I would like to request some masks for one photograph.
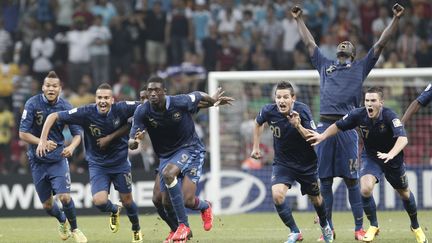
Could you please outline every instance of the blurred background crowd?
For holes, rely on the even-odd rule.
[[[313,69],[301,42],[296,23],[289,12],[294,3],[303,6],[306,24],[313,34],[317,43],[327,57],[335,58],[337,43],[348,39],[356,45],[358,58],[363,57],[392,19],[391,8],[397,1],[406,8],[406,14],[400,21],[399,32],[387,46],[376,67],[381,68],[432,67],[432,2],[428,0],[309,0],[298,1],[278,0],[49,0],[1,0],[0,5],[0,173],[28,173],[25,144],[19,141],[17,134],[18,126],[25,101],[31,96],[39,93],[44,78],[50,70],[56,70],[63,83],[63,96],[69,100],[74,107],[94,102],[94,90],[101,82],[112,83],[116,100],[136,100],[145,80],[152,75],[160,75],[168,80],[170,94],[206,89],[206,76],[209,71],[250,70],[294,70]],[[134,166],[146,168],[154,162],[150,147],[132,156],[139,157]],[[70,162],[72,172],[85,172],[85,163],[82,148]],[[262,92],[251,85],[245,95],[260,96]],[[202,114],[201,121],[206,122],[206,114]]]

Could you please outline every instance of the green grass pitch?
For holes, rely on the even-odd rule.
[[[286,241],[288,230],[283,224],[276,213],[253,213],[229,216],[215,216],[213,229],[207,233],[202,229],[200,215],[190,215],[190,221],[194,236],[189,242],[196,243],[211,243],[215,242],[228,243],[249,242],[266,243],[281,243]],[[9,243],[16,242],[63,242],[57,235],[57,225],[55,219],[48,216],[44,217],[14,218],[0,218],[0,241]],[[117,242],[130,242],[132,237],[129,222],[126,215],[122,213],[120,231],[114,234],[109,231],[108,224],[108,216],[78,216],[79,227],[86,235],[89,241],[102,243]],[[414,235],[410,232],[408,215],[403,211],[390,211],[385,212],[379,211],[378,216],[380,224],[381,232],[374,242],[389,243],[396,243],[415,242]],[[168,233],[168,227],[155,215],[141,215],[140,220],[144,236],[144,242],[162,242]],[[337,237],[335,242],[356,242],[353,237],[353,220],[350,212],[337,212],[333,215]],[[314,213],[294,212],[294,216],[304,236],[304,242],[315,242],[320,234],[318,225],[313,224]],[[432,211],[419,211],[419,220],[429,240],[432,240]],[[70,239],[65,242],[75,242]]]

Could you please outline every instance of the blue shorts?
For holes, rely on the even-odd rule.
[[[360,172],[360,176],[365,176],[363,175],[369,174],[373,175],[376,179],[378,184],[381,177],[381,175],[384,173],[386,180],[391,184],[394,189],[404,189],[408,188],[408,179],[406,173],[406,169],[404,163],[397,167],[393,167],[380,164],[372,159],[366,154],[362,154],[362,164]]]
[[[298,172],[294,170],[284,166],[276,164],[272,165],[272,172],[271,181],[272,185],[279,184],[285,184],[291,187],[296,180],[301,186],[301,191],[302,195],[307,194],[313,196],[318,196],[320,192],[319,188],[318,179],[318,174],[316,169],[311,170],[306,172]]]
[[[118,172],[114,173],[111,169],[107,170],[106,168],[95,166],[89,167],[90,181],[91,185],[91,189],[92,195],[96,194],[97,192],[104,191],[110,192],[111,183],[113,183],[115,189],[120,193],[130,193],[132,190],[132,180],[131,169],[130,165],[128,166],[123,166]]]
[[[33,182],[35,186],[36,191],[42,203],[46,201],[53,195],[65,193],[70,193],[71,179],[70,175],[69,166],[67,159],[62,160],[54,163],[42,163],[30,161],[30,165],[32,173]]]
[[[335,136],[328,138],[320,143],[317,147],[318,166],[319,166],[318,172],[319,178],[323,179],[326,178],[341,177],[349,179],[358,179],[358,171],[359,167],[358,158],[358,136],[356,130],[349,130],[342,132],[338,132]],[[322,133],[333,123],[328,123],[320,122],[317,127],[318,133]]]
[[[159,172],[163,171],[164,168],[169,164],[173,164],[180,168],[181,172],[179,176],[179,180],[180,179],[185,176],[187,176],[196,184],[199,180],[202,172],[202,168],[204,161],[206,151],[196,146],[192,146],[184,148],[179,150],[171,156],[166,158],[160,158]],[[164,181],[163,176],[160,176],[160,188],[161,192],[166,191],[166,186]]]

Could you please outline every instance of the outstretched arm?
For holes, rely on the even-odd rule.
[[[52,127],[58,119],[58,113],[56,112],[57,113],[53,113],[48,116],[44,124],[36,151],[36,154],[41,157],[43,156],[50,150],[48,146],[48,140],[47,142],[48,135]]]
[[[227,104],[231,105],[231,102],[234,101],[234,98],[226,96],[221,96],[226,92],[224,91],[223,91],[221,87],[219,87],[214,95],[212,96],[204,92],[200,92],[202,98],[198,106],[200,108],[208,108],[212,106],[226,105]]]
[[[322,142],[324,140],[330,137],[335,135],[339,132],[339,128],[335,125],[337,124],[333,124],[325,130],[322,134],[320,134],[314,131],[310,131],[310,134],[306,135],[308,139],[306,140],[311,143],[312,146],[315,146]]]
[[[303,12],[301,8],[298,6],[294,6],[291,10],[292,15],[296,21],[299,29],[299,32],[303,42],[306,46],[308,50],[309,54],[309,56],[313,56],[314,51],[317,46],[312,35],[308,29],[302,17]]]
[[[258,124],[255,120],[255,125],[253,131],[253,149],[251,153],[251,157],[255,159],[259,159],[262,157],[260,149],[260,144],[261,136],[263,132],[263,126]]]
[[[374,55],[376,56],[380,55],[383,49],[387,43],[397,30],[397,28],[399,21],[400,17],[402,16],[404,11],[404,7],[397,3],[393,6],[392,10],[393,12],[393,18],[389,25],[385,28],[378,41],[375,43],[374,48]]]
[[[132,126],[128,123],[127,123],[112,133],[104,137],[97,139],[97,144],[101,149],[105,149],[109,144],[111,141],[115,139],[128,134],[131,127]]]
[[[421,108],[421,104],[419,103],[417,99],[411,103],[405,112],[405,113],[402,118],[401,121],[404,125],[406,125],[409,119]]]
[[[300,134],[304,139],[307,139],[308,135],[313,133],[312,132],[312,131],[307,129],[301,125],[301,119],[299,113],[295,111],[292,111],[291,113],[287,115],[287,117],[291,125],[295,127]]]
[[[383,159],[384,159],[384,163],[386,163],[391,160],[402,151],[404,147],[408,144],[408,141],[407,137],[403,136],[399,136],[396,142],[391,150],[387,153],[377,152],[377,154],[378,158]]]

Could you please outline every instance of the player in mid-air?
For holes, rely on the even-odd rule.
[[[96,103],[72,109],[72,110],[53,113],[46,119],[37,150],[37,154],[44,155],[48,148],[47,135],[51,128],[57,121],[69,124],[80,125],[84,131],[84,137],[86,152],[86,159],[89,164],[89,169],[92,195],[95,206],[102,212],[111,212],[109,224],[110,230],[114,233],[119,230],[119,216],[122,207],[125,207],[129,219],[132,224],[132,242],[142,242],[143,238],[139,222],[137,206],[133,200],[131,191],[132,187],[131,165],[127,157],[128,153],[127,142],[127,132],[122,131],[127,125],[128,119],[133,116],[134,111],[140,103],[133,101],[120,102],[114,103],[111,86],[107,83],[103,83],[96,89]],[[108,198],[111,182],[119,193],[122,205],[113,204]]]
[[[421,94],[413,101],[412,102],[407,109],[401,120],[404,125],[408,124],[407,123],[413,115],[419,111],[421,107],[424,107],[428,105],[432,100],[432,84],[429,84]]]
[[[160,190],[162,194],[164,204],[171,204],[177,217],[178,225],[175,232],[167,240],[171,242],[185,242],[192,236],[185,207],[201,211],[204,222],[203,226],[205,230],[211,230],[213,218],[210,202],[201,200],[195,196],[198,181],[201,175],[202,167],[204,162],[205,148],[203,144],[196,133],[192,115],[198,111],[200,102],[208,103],[209,105],[226,104],[233,100],[231,97],[221,97],[217,100],[202,92],[195,92],[173,96],[167,96],[163,78],[153,77],[147,81],[147,91],[148,101],[137,108],[134,115],[133,124],[130,134],[129,149],[136,149],[145,131],[149,134],[154,150],[160,161],[158,169],[160,176]],[[181,177],[182,183],[178,183]]]
[[[417,243],[427,243],[428,241],[417,220],[417,211],[416,202],[413,194],[408,187],[408,180],[403,155],[403,148],[407,145],[408,141],[404,127],[402,123],[398,118],[395,112],[383,106],[384,102],[382,89],[373,87],[368,90],[365,95],[365,107],[355,109],[351,111],[341,119],[326,129],[322,134],[314,133],[310,134],[308,140],[315,146],[330,137],[335,135],[340,131],[346,131],[358,127],[364,142],[364,148],[362,152],[362,166],[360,172],[360,179],[363,208],[366,215],[370,222],[370,225],[362,241],[369,242],[373,241],[379,230],[375,202],[372,194],[375,184],[379,182],[381,175],[384,174],[386,179],[399,194],[402,199],[403,205],[411,221],[411,229],[415,235]]]
[[[303,10],[297,6],[293,7],[291,12],[297,23],[300,35],[311,58],[312,63],[320,75],[320,122],[317,127],[318,132],[322,132],[351,110],[359,106],[361,102],[361,89],[364,81],[374,66],[386,44],[397,30],[398,22],[404,11],[401,5],[395,4],[393,8],[393,18],[382,34],[379,39],[369,51],[366,56],[359,60],[355,60],[356,52],[355,46],[350,41],[343,41],[337,47],[337,60],[330,60],[326,58],[316,44],[302,17]],[[361,241],[365,232],[362,227],[363,221],[363,215],[358,180],[358,137],[355,130],[349,130],[325,141],[317,147],[319,170],[318,174],[321,181],[321,192],[326,204],[329,222],[333,230],[332,215],[333,198],[332,187],[334,177],[342,177],[348,189],[349,200],[355,221],[354,238]]]
[[[261,110],[257,117],[253,133],[253,150],[250,156],[256,159],[262,158],[259,145],[264,123],[268,124],[273,134],[274,149],[275,153],[274,160],[272,167],[271,187],[274,205],[278,213],[284,224],[290,228],[291,232],[288,236],[287,243],[293,243],[303,240],[303,236],[296,224],[286,198],[287,191],[290,189],[295,181],[300,182],[302,195],[307,194],[312,202],[319,217],[319,221],[325,242],[333,242],[333,235],[327,219],[324,202],[320,194],[317,169],[317,157],[313,148],[305,139],[306,135],[310,133],[307,129],[316,129],[309,107],[303,103],[296,101],[294,90],[291,84],[287,82],[279,82],[276,87],[275,94],[275,103],[266,105]]]
[[[51,71],[44,80],[42,88],[43,93],[31,97],[26,103],[21,119],[19,130],[20,139],[28,143],[29,145],[28,155],[34,184],[38,195],[44,207],[48,214],[56,218],[59,222],[58,228],[61,239],[65,240],[72,236],[76,242],[84,243],[88,241],[83,233],[78,229],[74,202],[70,195],[71,180],[67,158],[71,156],[81,140],[81,131],[79,127],[74,125],[68,126],[73,136],[72,142],[66,147],[62,132],[65,126],[65,123],[57,123],[49,134],[47,143],[48,153],[44,156],[38,156],[36,153],[36,148],[38,144],[44,122],[48,115],[54,112],[72,109],[72,107],[67,101],[59,97],[61,90],[61,82],[55,72]],[[62,212],[54,200],[53,195],[57,196],[64,207]]]

